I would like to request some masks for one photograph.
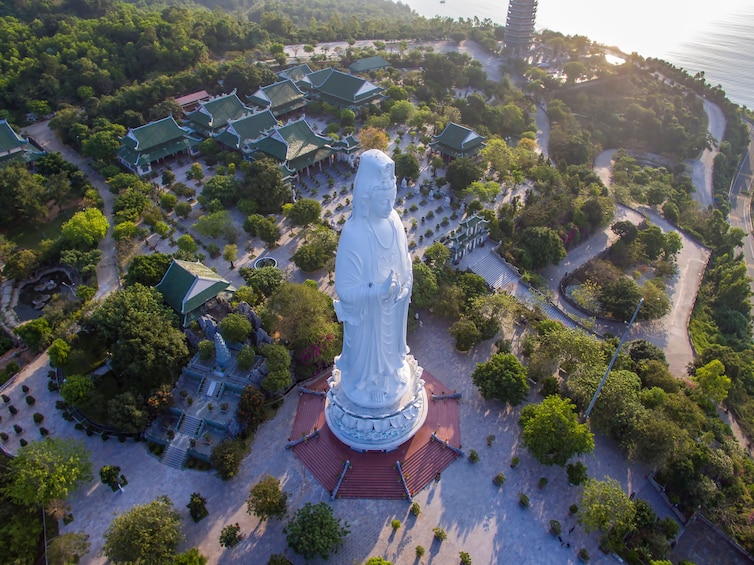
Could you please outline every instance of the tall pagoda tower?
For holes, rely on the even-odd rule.
[[[529,51],[531,44],[534,30],[538,0],[509,0],[509,5],[508,9],[504,39],[505,45],[513,55],[521,55]]]

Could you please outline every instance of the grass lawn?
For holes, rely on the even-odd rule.
[[[12,225],[6,235],[6,237],[20,247],[24,248],[37,250],[41,241],[47,239],[53,240],[59,237],[61,233],[61,227],[79,208],[81,199],[77,197],[66,201],[55,217],[44,223],[37,223],[23,222]]]

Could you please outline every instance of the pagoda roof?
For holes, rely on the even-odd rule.
[[[176,98],[175,101],[179,106],[183,107],[197,103],[203,101],[210,99],[210,94],[206,90],[202,90],[197,92],[192,93]]]
[[[352,72],[357,73],[367,72],[373,70],[389,67],[390,63],[385,60],[381,55],[363,58],[353,62],[349,67]]]
[[[286,162],[288,167],[293,170],[298,171],[331,155],[333,151],[329,144],[331,139],[317,135],[303,118],[283,126],[279,127],[272,133],[266,137],[254,143],[256,149],[282,162]]]
[[[246,98],[251,103],[264,108],[268,108],[276,115],[281,115],[301,108],[306,105],[306,100],[303,93],[292,80],[287,79],[262,87],[253,94]]]
[[[478,134],[472,130],[464,126],[450,122],[442,132],[433,138],[429,146],[437,147],[444,152],[457,156],[466,156],[472,154],[482,146],[486,138]]]
[[[240,117],[251,110],[242,103],[234,90],[232,93],[216,97],[206,102],[201,102],[198,108],[187,115],[187,120],[203,128],[216,130],[225,126],[230,121]]]
[[[45,153],[38,150],[30,144],[29,140],[16,132],[6,119],[0,120],[0,163],[5,161],[16,160],[27,162],[35,160]]]
[[[231,120],[222,132],[215,136],[215,139],[226,146],[240,151],[247,140],[253,141],[263,137],[266,132],[278,126],[278,121],[269,109],[252,114],[246,115],[236,120]]]
[[[191,312],[230,287],[230,283],[221,276],[200,262],[191,262],[174,259],[160,282],[155,288],[161,292],[164,298],[165,302],[184,317]]]
[[[280,71],[278,74],[279,77],[285,79],[289,79],[297,83],[302,80],[308,75],[314,71],[308,66],[309,65],[305,63]]]
[[[348,105],[354,105],[366,103],[380,96],[384,89],[362,78],[331,69],[328,74],[313,76],[317,73],[308,76],[314,89],[321,99],[339,106]]]
[[[129,129],[128,133],[120,140],[122,144],[116,154],[125,162],[138,167],[192,148],[198,144],[201,140],[190,135],[190,131],[186,128],[178,125],[172,116],[167,117],[133,129]]]

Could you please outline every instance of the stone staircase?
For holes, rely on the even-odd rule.
[[[490,286],[497,289],[503,288],[510,283],[518,281],[519,277],[513,268],[507,264],[494,252],[490,252],[470,268],[473,272],[483,277]]]
[[[222,393],[223,388],[221,383],[209,378],[205,378],[202,383],[200,391],[200,394],[204,395],[210,398],[219,398]]]
[[[170,444],[164,453],[161,461],[168,466],[177,469],[182,469],[186,458],[186,450],[174,444]]]
[[[178,432],[192,437],[196,437],[201,427],[203,420],[194,416],[189,415],[184,413]]]

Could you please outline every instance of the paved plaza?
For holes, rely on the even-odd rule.
[[[477,465],[461,458],[445,469],[439,482],[433,482],[413,499],[422,506],[422,514],[414,519],[406,501],[362,500],[337,500],[332,503],[337,516],[349,522],[351,531],[342,550],[328,562],[340,564],[358,564],[377,554],[399,565],[456,563],[460,551],[468,551],[474,563],[577,563],[576,550],[586,546],[594,563],[614,562],[598,550],[598,534],[586,535],[568,512],[568,506],[579,501],[582,487],[568,487],[564,468],[540,466],[519,444],[518,408],[512,410],[482,399],[468,377],[477,362],[488,360],[492,344],[489,340],[467,354],[457,353],[444,321],[424,317],[422,327],[408,337],[412,352],[425,368],[461,394],[461,434],[463,451],[474,449],[481,455]],[[75,521],[61,528],[61,532],[85,531],[91,536],[92,550],[81,563],[106,563],[98,553],[103,543],[102,536],[114,516],[163,494],[169,496],[181,514],[186,541],[181,548],[196,546],[214,563],[265,564],[272,553],[287,551],[281,521],[262,523],[245,512],[249,488],[266,473],[280,478],[289,496],[289,508],[292,512],[307,502],[329,501],[329,495],[289,450],[284,450],[298,403],[298,392],[291,393],[274,419],[262,425],[236,479],[224,483],[209,472],[171,469],[149,454],[144,444],[120,443],[114,437],[104,443],[99,436],[88,437],[63,419],[53,405],[59,396],[46,390],[48,365],[46,355],[29,364],[4,392],[14,399],[22,397],[21,385],[30,386],[38,401],[34,409],[45,414],[44,424],[52,435],[80,439],[90,451],[95,475],[103,465],[119,465],[130,482],[123,493],[114,493],[97,479],[79,489],[69,500]],[[602,479],[606,474],[620,481],[628,493],[641,490],[648,469],[627,463],[613,443],[598,436],[595,454],[583,458],[591,476]],[[227,523],[240,523],[245,540],[231,551],[222,549],[218,542],[220,531]],[[209,516],[195,525],[185,507],[193,491],[206,496]],[[550,518],[561,521],[564,533],[576,526],[572,533],[563,535],[564,546],[547,530]],[[447,531],[448,539],[441,543],[433,541],[432,529],[439,526]],[[518,504],[518,492],[528,493],[532,507],[523,510]],[[507,477],[503,488],[495,487],[491,479],[501,470]],[[428,551],[421,560],[415,560],[415,545],[422,545]],[[540,476],[550,480],[543,491],[536,486]],[[395,533],[389,524],[395,517],[403,522]],[[515,454],[522,460],[514,470],[508,464]],[[490,448],[485,443],[490,434],[497,436]],[[288,552],[293,563],[305,562]],[[531,391],[530,401],[538,401],[537,392]],[[35,428],[29,417],[23,427]],[[26,409],[14,418],[26,418]],[[2,426],[7,428],[9,419],[4,416]],[[505,337],[516,339],[509,329]]]

